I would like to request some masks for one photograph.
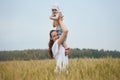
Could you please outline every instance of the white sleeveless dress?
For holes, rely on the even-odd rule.
[[[52,47],[53,57],[55,58],[56,62],[56,68],[63,69],[65,69],[67,67],[68,63],[68,56],[65,56],[65,49],[62,44],[61,44],[59,48],[58,47],[58,40],[56,40],[53,45]]]

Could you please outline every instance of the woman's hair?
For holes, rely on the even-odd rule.
[[[51,33],[57,30],[51,30],[49,34],[50,35],[50,39],[48,44],[49,48],[48,50],[49,54],[51,57],[52,58],[53,58],[52,47],[54,43],[54,42],[51,38],[51,36],[52,38]]]

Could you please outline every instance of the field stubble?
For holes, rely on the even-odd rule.
[[[21,61],[6,61],[0,62],[0,80],[119,80],[120,78],[120,59],[108,58],[95,59],[93,58],[85,58],[81,59],[70,59],[69,62],[68,70],[69,72],[67,76],[65,73],[57,74],[54,73],[55,64],[55,60],[39,60]]]

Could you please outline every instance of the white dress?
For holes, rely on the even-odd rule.
[[[68,56],[65,56],[65,49],[62,44],[61,44],[59,48],[58,47],[58,40],[56,40],[53,45],[52,47],[53,57],[55,58],[56,62],[56,68],[63,69],[65,69],[67,67],[68,63]]]

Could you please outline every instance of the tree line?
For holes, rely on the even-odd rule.
[[[34,60],[47,59],[51,59],[50,57],[47,49],[30,49],[28,50],[21,50],[7,51],[0,51],[0,61],[17,60]],[[115,50],[113,51],[101,49],[102,50],[92,49],[84,49],[74,48],[73,50],[72,48],[69,56],[69,58],[104,58],[109,57],[116,58],[120,58],[120,52]]]

